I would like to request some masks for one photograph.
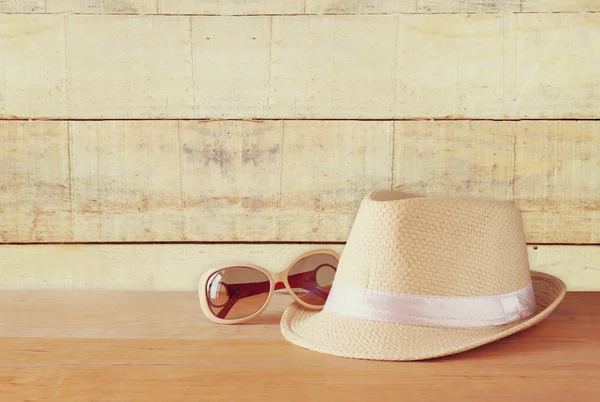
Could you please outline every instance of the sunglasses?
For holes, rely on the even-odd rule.
[[[200,303],[203,313],[213,322],[224,324],[237,324],[251,319],[262,313],[269,303],[275,290],[286,289],[297,302],[310,309],[322,309],[329,294],[337,268],[340,256],[332,250],[317,250],[303,254],[291,263],[286,269],[279,273],[272,273],[259,266],[248,264],[241,264],[212,269],[202,276],[199,286],[199,295]]]

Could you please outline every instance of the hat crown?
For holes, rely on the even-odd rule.
[[[516,291],[532,283],[524,231],[520,211],[510,202],[463,198],[423,198],[395,191],[377,191],[363,198],[339,263],[335,281],[368,289],[416,295],[465,296],[484,296],[502,294]]]

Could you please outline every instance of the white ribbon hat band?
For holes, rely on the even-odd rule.
[[[502,325],[518,321],[533,315],[536,311],[536,303],[532,283],[517,291],[505,294],[489,296],[463,297],[413,295],[366,289],[341,283],[334,283],[324,308],[325,311],[365,319],[412,325],[454,328],[466,328],[495,326]]]

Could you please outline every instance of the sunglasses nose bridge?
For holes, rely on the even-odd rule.
[[[276,283],[274,284],[283,283],[286,277],[286,272],[281,272],[277,273],[273,273],[273,281]]]

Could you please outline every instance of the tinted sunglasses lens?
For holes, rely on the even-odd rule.
[[[265,304],[268,298],[270,290],[270,281],[267,275],[256,269],[248,267],[229,267],[220,270],[211,275],[206,286],[206,296],[209,308],[216,318],[228,320],[235,320],[249,317],[259,311]]]
[[[332,285],[338,264],[337,258],[328,254],[313,254],[298,261],[290,270],[288,274],[288,282],[292,290],[296,296],[306,303],[316,306],[320,306],[324,305]]]

